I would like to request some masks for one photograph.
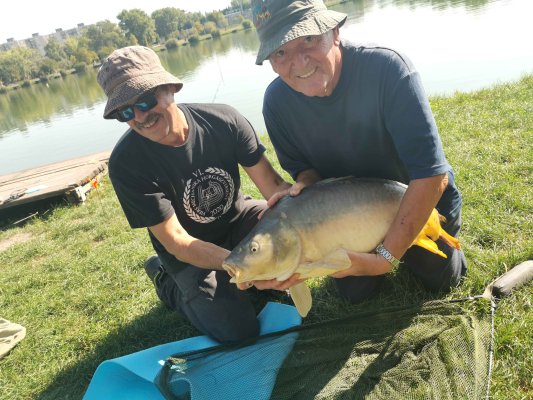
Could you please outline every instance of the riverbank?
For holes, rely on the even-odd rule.
[[[8,399],[80,399],[98,365],[104,360],[198,334],[191,325],[161,306],[142,268],[143,260],[152,253],[145,230],[130,230],[108,180],[104,180],[99,189],[91,192],[85,204],[77,207],[60,205],[21,226],[5,226],[0,232],[0,316],[27,327],[27,337],[5,358],[0,361],[0,397]],[[471,93],[430,99],[442,137],[447,156],[455,170],[457,183],[464,196],[463,229],[460,237],[469,265],[469,273],[462,285],[446,295],[435,296],[425,292],[403,271],[387,277],[379,295],[360,306],[351,306],[339,300],[326,280],[313,280],[314,306],[305,323],[343,316],[350,311],[380,309],[392,305],[407,304],[437,297],[454,299],[480,294],[489,282],[523,260],[533,257],[533,184],[532,180],[533,96],[533,74],[518,81]],[[531,305],[533,286],[529,284],[499,303],[495,323],[495,360],[490,398],[501,400],[529,398],[533,392],[531,379],[533,328]],[[244,191],[259,198],[246,176],[243,180]],[[275,161],[275,154],[266,139],[269,160]]]

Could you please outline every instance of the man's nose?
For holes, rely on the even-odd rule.
[[[143,122],[146,117],[147,111],[146,112],[141,110],[136,107],[133,107],[133,108],[135,115],[134,119],[139,122]]]
[[[297,66],[306,66],[309,61],[309,56],[306,51],[298,50],[293,56],[293,63]]]

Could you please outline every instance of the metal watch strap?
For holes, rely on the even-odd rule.
[[[385,258],[393,267],[398,268],[400,264],[400,260],[399,260],[392,255],[383,245],[383,243],[381,243],[376,247],[375,252]]]

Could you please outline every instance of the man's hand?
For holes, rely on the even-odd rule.
[[[349,276],[373,276],[386,274],[391,271],[392,265],[384,258],[378,254],[370,253],[365,253],[347,252],[352,264],[349,268],[335,273],[331,275],[334,278],[343,278]]]
[[[293,197],[299,195],[301,192],[306,186],[303,182],[297,182],[293,184],[293,185],[286,189],[279,192],[273,194],[267,201],[267,206],[270,207],[274,206],[280,199],[288,195],[289,195]]]
[[[259,290],[275,290],[284,291],[295,285],[300,283],[304,281],[303,279],[299,279],[300,275],[296,273],[284,281],[278,281],[277,279],[267,280],[260,280],[248,282],[237,284],[237,287],[241,290],[246,290],[254,286]]]

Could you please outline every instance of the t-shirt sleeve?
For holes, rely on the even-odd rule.
[[[390,133],[396,149],[408,172],[410,179],[418,179],[437,175],[446,172],[449,168],[444,153],[441,141],[428,99],[423,88],[419,74],[412,66],[408,60],[397,55],[392,58],[385,84],[386,89],[384,97],[384,111],[386,128]]]
[[[175,213],[170,201],[159,188],[155,182],[150,182],[146,178],[138,177],[134,178],[129,174],[121,174],[121,166],[114,166],[110,161],[110,178],[114,189],[128,222],[132,228],[148,227],[156,225],[162,222]]]
[[[241,114],[235,110],[231,108],[233,114],[233,118],[235,126],[236,136],[236,144],[235,149],[237,161],[240,164],[245,167],[251,167],[258,163],[262,155],[266,150],[249,121]]]
[[[281,167],[290,174],[295,181],[297,176],[302,171],[313,168],[299,149],[291,139],[291,135],[287,132],[280,121],[276,117],[276,113],[273,109],[271,102],[272,95],[269,89],[266,91],[263,106],[263,115],[268,134],[275,151]]]

